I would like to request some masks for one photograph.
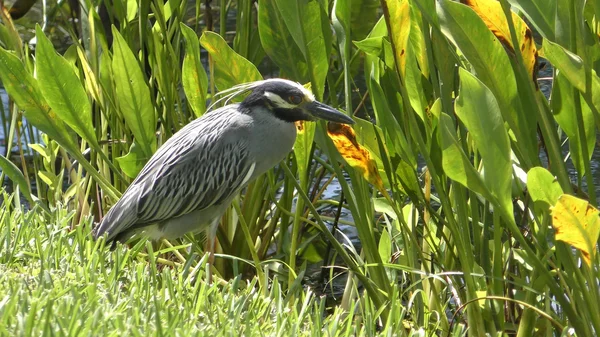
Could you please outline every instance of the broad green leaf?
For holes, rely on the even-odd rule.
[[[382,36],[377,37],[367,37],[366,39],[359,41],[353,41],[356,47],[367,54],[377,57],[383,61],[387,67],[391,69],[395,69],[395,64],[394,57],[392,49],[391,44],[388,39]]]
[[[181,31],[186,41],[186,53],[183,61],[182,76],[183,87],[190,106],[197,117],[203,115],[206,110],[206,98],[208,87],[208,79],[205,71],[200,59],[200,53],[199,40],[196,34],[192,29],[181,23]]]
[[[127,176],[131,178],[135,178],[141,170],[150,157],[144,153],[139,145],[134,141],[131,146],[128,153],[124,156],[116,158],[120,168]]]
[[[1,171],[13,181],[19,188],[19,189],[27,199],[29,202],[33,204],[33,199],[31,195],[31,192],[28,185],[26,180],[23,174],[14,163],[9,160],[3,156],[0,156],[0,167]]]
[[[581,59],[578,55],[572,53],[561,46],[548,40],[544,39],[543,43],[542,56],[548,59],[554,67],[558,68],[568,78],[572,85],[576,87],[579,91],[585,92],[585,74],[584,65]]]
[[[479,174],[475,169],[461,147],[456,136],[455,128],[453,120],[449,115],[442,113],[440,117],[440,123],[438,127],[440,132],[440,139],[442,150],[442,165],[446,174],[452,179],[471,190],[482,195],[488,200],[490,194]]]
[[[146,155],[150,158],[156,147],[156,139],[155,134],[157,121],[150,95],[150,90],[146,82],[138,61],[126,42],[117,29],[113,26],[113,33],[114,37],[113,50],[112,71],[115,83],[115,92],[118,106],[122,114],[126,124],[133,134],[138,144]]]
[[[321,6],[319,1],[313,0],[308,1],[302,0],[275,0],[282,17],[287,19],[285,21],[289,32],[305,59],[312,84],[312,90],[318,100],[323,98],[325,81],[329,67],[330,28],[327,14]]]
[[[542,167],[533,167],[527,174],[527,189],[531,198],[535,202],[543,202],[547,208],[555,204],[560,196],[563,192],[556,178],[549,171]]]
[[[511,152],[508,134],[505,129],[500,109],[491,91],[480,81],[466,70],[460,67],[459,71],[460,81],[460,92],[455,104],[456,114],[465,125],[473,140],[477,149],[480,153],[483,165],[483,179],[491,194],[495,196],[500,203],[504,207],[508,214],[512,214],[511,186],[512,176],[512,169]]]
[[[586,91],[585,74],[584,65],[580,57],[570,52],[559,45],[544,39],[542,52],[543,56],[549,60],[555,68],[557,68],[573,86],[583,93]],[[597,110],[600,110],[600,79],[592,68],[591,73],[591,95],[592,103]]]
[[[200,39],[200,43],[209,53],[214,61],[215,83],[219,90],[224,90],[239,84],[261,80],[262,76],[257,69],[252,63],[235,52],[232,48],[228,46],[225,40],[219,35],[213,32],[205,31]]]
[[[74,138],[63,122],[50,108],[41,94],[37,81],[26,71],[24,66],[16,56],[0,47],[0,77],[5,88],[8,93],[14,100],[18,107],[24,111],[25,116],[29,122],[41,131],[47,134],[53,139],[63,146],[69,151],[77,151],[78,147],[75,145]]]
[[[390,235],[387,230],[384,229],[383,233],[381,235],[378,246],[378,251],[381,259],[384,263],[390,261],[392,253],[392,241]]]
[[[307,64],[302,52],[295,42],[286,25],[286,21],[282,16],[278,8],[278,1],[268,0],[259,0],[258,13],[258,27],[261,43],[266,53],[275,64],[282,69],[283,72],[290,75],[295,80],[304,83],[309,81],[308,70]]]
[[[127,22],[131,22],[132,21],[136,18],[138,10],[138,2],[135,0],[125,0],[126,4],[126,18]]]
[[[91,108],[88,97],[80,80],[68,61],[56,53],[51,43],[44,34],[39,26],[36,27],[36,37],[38,42],[38,46],[36,50],[37,77],[41,92],[52,110],[80,136],[96,148],[98,144],[92,123]]]
[[[302,14],[306,48],[307,52],[307,61],[309,65],[308,71],[312,73],[311,78],[312,86],[311,88],[317,99],[323,99],[325,82],[329,68],[328,37],[326,34],[330,34],[330,30],[325,32],[324,29],[329,29],[328,25],[324,28],[322,24],[324,19],[328,22],[326,14],[322,9],[318,1],[310,1],[305,8],[306,12]]]
[[[442,31],[460,50],[473,67],[478,79],[486,85],[494,95],[502,112],[504,121],[509,125],[520,145],[524,154],[537,154],[537,143],[535,117],[522,111],[521,104],[518,96],[515,76],[509,59],[504,48],[473,10],[462,4],[446,0],[442,0],[437,9]]]
[[[557,0],[508,0],[511,5],[521,10],[538,31],[545,39],[554,40],[555,21]]]
[[[400,124],[393,114],[387,100],[388,99],[380,85],[377,81],[377,75],[371,74],[367,80],[367,86],[369,90],[371,100],[375,113],[377,124],[383,131],[386,138],[388,148],[393,155],[397,154],[401,156],[403,160],[407,161],[412,166],[416,166],[416,159],[408,144],[406,136]],[[374,63],[369,60],[370,56],[367,57],[367,62]]]
[[[580,95],[565,77],[563,72],[559,72],[554,78],[552,90],[552,97],[551,104],[554,116],[559,125],[569,138],[569,147],[572,161],[578,172],[580,178],[586,174],[584,161],[589,161],[592,157],[596,142],[595,125],[594,115],[591,110],[582,97],[576,103],[574,95]],[[581,111],[581,115],[583,126],[583,131],[579,126],[576,110]],[[587,146],[587,157],[583,158],[583,150],[582,146]],[[585,143],[581,145],[580,136],[581,131],[584,135]],[[580,104],[579,108],[574,104]]]
[[[302,186],[306,186],[308,175],[308,169],[310,166],[313,142],[315,133],[316,123],[300,121],[296,123],[297,131],[297,135],[293,149],[296,158],[299,176]]]
[[[276,4],[277,8],[280,12],[282,18],[286,18],[284,21],[290,34],[306,59],[307,56],[307,50],[304,41],[303,25],[301,16],[304,12],[306,6],[305,1],[295,0],[273,0]]]

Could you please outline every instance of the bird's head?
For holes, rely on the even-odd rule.
[[[271,112],[278,118],[290,122],[305,120],[311,121],[318,119],[339,123],[350,124],[355,124],[352,118],[323,103],[317,101],[311,92],[298,83],[282,79],[269,79],[263,81],[253,82],[247,90],[253,90],[242,102],[242,106],[249,109],[260,106],[264,107]]]

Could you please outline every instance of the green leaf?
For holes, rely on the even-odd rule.
[[[286,18],[285,22],[290,33],[303,55],[308,67],[309,76],[312,84],[311,88],[317,99],[321,100],[323,96],[325,81],[329,67],[330,26],[327,14],[321,6],[319,1],[289,0],[275,0],[282,17]]]
[[[297,135],[293,149],[297,162],[298,172],[302,186],[306,186],[308,182],[308,170],[310,167],[310,163],[312,160],[312,147],[315,134],[316,123],[306,122],[302,122],[301,124],[297,124]]]
[[[30,123],[41,131],[47,134],[68,150],[72,152],[78,150],[73,137],[67,127],[50,108],[41,94],[37,81],[26,71],[24,66],[16,56],[0,47],[0,77],[7,92],[12,97],[19,108],[24,110],[25,116]]]
[[[505,128],[500,109],[492,92],[480,81],[465,69],[459,68],[460,82],[460,92],[455,104],[456,114],[465,125],[473,140],[477,149],[480,153],[483,164],[483,181],[491,193],[500,203],[504,207],[508,214],[512,214],[512,203],[511,192],[512,170],[511,152],[509,138]]]
[[[572,161],[579,174],[580,178],[586,174],[584,161],[589,161],[592,157],[596,142],[595,125],[594,115],[591,110],[582,97],[576,103],[574,95],[581,96],[564,76],[564,72],[560,71],[554,78],[551,103],[554,116],[556,120],[562,129],[569,138],[569,147]],[[577,110],[581,111],[582,122],[585,130],[580,130],[578,121]],[[580,132],[584,132],[585,144],[581,144],[580,137]],[[582,145],[587,147],[587,158],[583,158],[583,152]],[[574,104],[580,104],[579,108]]]
[[[193,30],[180,22],[181,31],[186,41],[186,53],[183,61],[182,76],[183,87],[190,107],[198,118],[206,112],[206,98],[208,87],[208,78],[200,59],[200,53],[199,40],[196,34]]]
[[[258,13],[258,27],[261,43],[266,53],[275,64],[282,69],[284,73],[291,75],[294,80],[304,83],[309,81],[308,70],[307,64],[302,52],[295,42],[286,25],[286,21],[282,16],[278,8],[278,1],[268,0],[259,0]]]
[[[143,152],[150,158],[156,147],[156,139],[155,134],[157,122],[150,95],[150,90],[146,82],[138,61],[126,42],[117,29],[113,27],[114,42],[113,48],[112,71],[115,83],[115,92],[118,105],[126,124],[130,129]]]
[[[543,56],[549,60],[555,68],[557,68],[568,81],[583,94],[586,92],[585,73],[584,65],[580,57],[570,52],[559,45],[544,39],[542,52]],[[596,111],[600,111],[600,79],[595,71],[591,68],[591,103],[594,106]],[[596,116],[598,119],[600,116]]]
[[[56,189],[58,187],[57,184],[57,177],[55,174],[48,171],[38,171],[38,176],[46,185],[52,189]]]
[[[18,169],[16,165],[9,160],[3,156],[0,156],[0,166],[2,173],[6,174],[14,183],[16,183],[19,189],[31,204],[33,204],[33,199],[31,195],[31,192],[28,185],[26,180],[22,172]]]
[[[557,0],[508,0],[511,5],[521,10],[538,31],[545,39],[554,40],[555,38],[554,29],[555,31],[556,10]]]
[[[556,178],[549,171],[542,167],[533,167],[527,174],[527,189],[531,198],[535,202],[543,202],[547,208],[556,204],[559,197],[564,193]]]
[[[442,149],[442,164],[444,171],[451,179],[456,181],[471,190],[482,195],[488,200],[490,194],[479,174],[475,169],[461,147],[455,134],[455,129],[453,120],[449,115],[442,113],[440,117],[440,123],[438,127],[440,132],[440,141]]]
[[[578,55],[572,53],[561,46],[548,40],[544,40],[543,43],[542,56],[546,58],[568,78],[572,85],[576,87],[579,91],[585,92],[585,74],[584,65],[581,59]]]
[[[41,91],[50,108],[80,136],[93,146],[97,146],[98,144],[92,123],[91,108],[86,92],[79,78],[68,61],[56,53],[50,41],[44,34],[38,25],[36,28],[36,36],[38,43],[36,54],[37,76]]]
[[[120,168],[127,176],[131,178],[135,178],[141,170],[150,157],[145,154],[135,140],[131,146],[128,153],[124,156],[116,158]]]
[[[494,95],[498,103],[503,118],[508,124],[518,140],[524,154],[537,156],[537,150],[536,123],[535,116],[523,112],[517,91],[516,81],[512,66],[504,48],[474,11],[462,4],[447,0],[443,0],[439,4],[437,11],[442,31],[446,37],[458,47],[474,69],[478,79],[485,84]]]
[[[213,32],[205,31],[200,38],[200,43],[209,53],[214,61],[215,83],[219,90],[224,90],[238,84],[261,80],[262,77],[255,65],[234,51],[221,36]]]
[[[378,246],[378,250],[379,254],[380,257],[383,262],[389,262],[391,258],[392,252],[392,243],[390,235],[387,230],[384,230],[381,235]]]

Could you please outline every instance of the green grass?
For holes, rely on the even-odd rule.
[[[245,280],[240,277],[227,281],[218,279],[211,284],[206,282],[205,259],[188,259],[194,263],[171,263],[140,252],[144,248],[152,248],[142,242],[129,249],[121,245],[114,250],[106,249],[102,241],[92,241],[90,233],[90,218],[71,230],[69,224],[74,214],[61,206],[46,212],[37,207],[26,212],[21,205],[13,205],[14,195],[2,192],[3,204],[0,209],[0,336],[285,336],[343,336],[387,334],[401,327],[403,314],[399,312],[397,319],[377,332],[377,313],[366,309],[369,315],[360,315],[358,307],[365,306],[365,297],[349,304],[348,309],[326,307],[326,297],[318,297],[308,288],[300,288],[292,301],[281,288],[276,278],[268,281],[268,289],[260,289],[256,278]],[[370,324],[362,324],[371,318]]]

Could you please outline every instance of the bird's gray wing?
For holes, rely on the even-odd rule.
[[[96,238],[108,232],[108,238],[111,239],[130,229],[160,222],[221,203],[240,190],[252,175],[255,164],[248,156],[248,131],[229,118],[214,113],[194,121],[175,134],[156,152],[117,203],[107,214],[95,231]]]
[[[211,138],[205,136],[195,140],[189,151],[182,153],[178,152],[166,157],[159,170],[155,172],[153,180],[145,180],[143,190],[139,197],[139,202],[137,211],[139,222],[146,223],[160,222],[175,217],[187,214],[193,211],[207,208],[213,205],[220,204],[236,193],[251,176],[254,166],[252,162],[248,157],[248,139],[229,127]]]

